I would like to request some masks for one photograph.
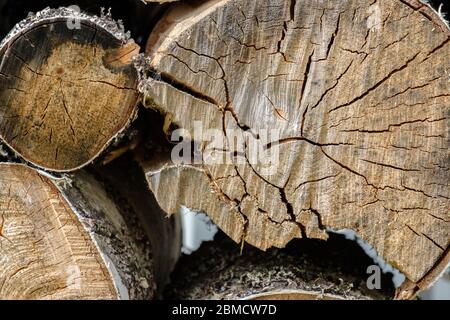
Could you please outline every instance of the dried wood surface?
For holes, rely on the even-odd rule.
[[[149,184],[162,208],[170,214],[176,213],[182,205],[208,214],[217,225],[236,242],[244,241],[263,250],[273,247],[283,247],[294,238],[327,238],[326,229],[353,229],[365,240],[375,247],[378,253],[415,283],[443,268],[449,256],[450,228],[449,118],[450,110],[449,74],[450,29],[430,7],[415,0],[321,2],[309,0],[244,1],[223,0],[191,5],[173,6],[151,34],[146,50],[154,77],[141,85],[146,106],[164,113],[174,128],[183,128],[192,136],[194,131],[216,129],[224,143],[212,150],[206,140],[197,140],[203,162],[199,164],[157,163],[149,161],[147,172]],[[252,162],[248,141],[257,141],[265,129],[279,129],[279,137],[264,143],[265,151],[277,150],[280,154],[274,172]],[[225,154],[239,155],[236,162],[223,164],[207,161],[208,157],[220,158]],[[236,131],[247,139],[238,143],[233,141]]]
[[[139,46],[127,38],[125,34],[113,20],[107,17],[97,18],[63,9],[47,9],[29,17],[17,25],[3,41],[0,46],[0,99],[2,103],[0,110],[0,138],[26,160],[45,169],[56,171],[69,171],[83,166],[92,161],[121,130],[126,127],[135,114],[138,95],[136,88],[136,73],[131,64],[131,58],[139,52]]]

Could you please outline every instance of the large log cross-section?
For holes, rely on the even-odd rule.
[[[376,249],[381,256],[404,273],[410,281],[424,287],[448,263],[450,234],[449,140],[450,92],[450,29],[430,7],[416,0],[354,1],[277,0],[273,1],[213,0],[189,7],[177,5],[167,13],[150,36],[146,51],[151,78],[141,82],[145,105],[165,114],[171,127],[183,129],[181,136],[194,139],[202,157],[200,162],[185,162],[145,163],[149,184],[162,208],[169,213],[176,213],[181,205],[206,212],[221,229],[237,242],[244,241],[261,249],[285,246],[293,237],[327,238],[327,229],[353,229]],[[267,154],[274,152],[273,163],[254,162],[251,146],[256,143]],[[211,132],[225,143],[211,147],[210,137],[195,135],[196,131]],[[232,162],[210,161],[224,159],[223,155],[232,155]],[[265,133],[277,131],[273,137]]]

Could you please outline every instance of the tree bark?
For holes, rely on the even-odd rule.
[[[166,276],[159,271],[163,267],[170,268],[169,264],[156,255],[161,253],[148,238],[145,228],[138,217],[143,215],[139,210],[149,209],[145,204],[136,206],[129,203],[128,195],[123,193],[113,185],[101,182],[101,177],[83,170],[71,176],[56,178],[19,164],[11,164],[1,163],[0,168],[0,299],[151,299],[157,295],[158,285],[163,284],[160,279]],[[179,251],[179,243],[173,233],[170,237],[173,247]],[[167,250],[167,255],[173,258],[173,252]],[[159,232],[176,229],[162,228]],[[145,190],[141,190],[141,197],[145,197]],[[147,216],[151,215],[152,211],[146,211]],[[166,243],[163,249],[171,247]]]
[[[0,98],[2,102],[0,109],[0,138],[28,162],[45,169],[56,171],[69,171],[82,167],[93,160],[129,123],[135,114],[139,95],[136,89],[137,75],[131,63],[132,57],[139,52],[139,48],[124,32],[123,28],[108,16],[96,17],[83,14],[68,8],[46,9],[20,22],[6,37],[0,45]]]
[[[215,236],[214,242],[205,242],[197,252],[182,257],[166,293],[166,297],[170,299],[252,299],[256,300],[265,299],[309,300],[374,299],[391,299],[395,291],[389,275],[383,274],[380,280],[381,290],[369,290],[366,284],[367,267],[373,263],[356,243],[336,234],[330,236],[328,241],[305,239],[293,241],[285,249],[271,249],[267,252],[263,252],[255,248],[246,247],[240,254],[239,247],[225,235],[221,233]]]
[[[119,203],[126,203],[125,207],[130,208],[142,225],[144,231],[150,242],[153,263],[154,273],[158,296],[161,296],[162,291],[169,281],[169,278],[181,253],[181,222],[179,216],[168,217],[161,209],[158,205],[154,196],[149,190],[144,173],[136,161],[132,158],[132,154],[127,154],[126,156],[111,163],[106,166],[98,165],[94,167],[94,171],[98,179],[111,186],[108,190],[108,194],[121,199]]]
[[[352,229],[373,246],[384,259],[402,271],[413,284],[419,284],[425,277],[438,274],[448,263],[450,238],[449,135],[450,94],[448,83],[448,64],[450,52],[450,29],[431,7],[415,0],[317,2],[309,0],[246,1],[240,0],[214,0],[204,3],[175,5],[157,25],[147,43],[147,68],[139,70],[148,77],[140,83],[145,105],[162,113],[171,127],[184,129],[182,138],[194,141],[199,162],[189,160],[174,161],[173,153],[165,156],[166,161],[150,161],[145,164],[149,184],[162,208],[171,215],[182,206],[206,212],[217,225],[236,242],[245,242],[264,250],[273,247],[283,247],[294,238],[327,238],[326,229]],[[254,161],[254,144],[273,162]],[[210,136],[198,134],[210,131],[219,143],[212,145]],[[273,128],[278,130],[273,136],[267,135]]]

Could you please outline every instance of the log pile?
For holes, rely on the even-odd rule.
[[[10,13],[17,7],[27,10],[27,3],[0,0],[0,32],[4,37],[0,44],[0,299],[150,299],[162,297],[166,284],[170,283],[169,298],[246,298],[260,294],[274,298],[394,298],[389,286],[382,292],[365,292],[360,284],[365,282],[364,276],[345,269],[344,283],[323,281],[322,287],[332,288],[324,295],[313,288],[311,274],[338,274],[337,266],[321,265],[313,256],[332,255],[332,231],[351,229],[374,248],[380,256],[407,277],[394,297],[408,300],[437,280],[450,261],[450,171],[449,140],[450,92],[450,27],[431,6],[418,0],[358,1],[279,0],[271,1],[227,0],[129,1],[126,27],[112,18],[115,3],[106,1],[113,11],[96,16],[87,10],[89,1],[80,1],[81,12],[72,7],[48,8],[54,1],[39,0],[33,5],[42,10],[21,20]],[[204,260],[217,275],[208,286],[215,289],[223,279],[219,271],[237,273],[224,292],[202,290],[202,274],[183,283],[178,276],[196,268],[188,258],[179,259],[181,243],[180,207],[206,213],[223,232],[221,239],[195,254],[197,263]],[[261,292],[235,283],[256,268],[275,275]],[[316,251],[289,250],[289,242],[320,242]],[[273,293],[286,274],[292,292],[278,296]],[[311,267],[298,266],[297,255],[311,257]],[[280,256],[279,268],[266,261],[271,255]],[[215,255],[222,250],[229,252],[230,260]],[[288,277],[298,267],[305,272]],[[359,289],[345,290],[350,282]],[[178,260],[177,272],[170,277]]]

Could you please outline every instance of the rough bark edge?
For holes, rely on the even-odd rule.
[[[396,291],[395,299],[400,300],[407,300],[412,299],[420,293],[420,292],[429,288],[438,281],[440,277],[444,274],[450,265],[450,247],[447,247],[441,258],[437,262],[434,267],[430,269],[426,275],[423,278],[416,282],[406,279],[405,281]]]
[[[77,217],[83,227],[89,235],[92,241],[97,248],[110,275],[117,293],[118,299],[153,299],[156,291],[153,275],[153,266],[151,246],[147,239],[143,234],[142,227],[134,219],[134,212],[128,212],[114,200],[120,199],[112,199],[105,187],[86,171],[81,171],[73,175],[55,179],[55,177],[48,176],[59,191],[68,205]],[[104,204],[96,201],[96,195],[103,192],[107,198],[115,207],[126,225],[117,226],[112,223],[114,219]],[[84,189],[86,185],[98,192],[97,194],[90,193],[88,189]]]
[[[423,15],[423,16],[437,26],[446,34],[450,37],[450,25],[430,4],[420,0],[397,0],[404,4]]]
[[[367,288],[366,279],[371,275],[366,273],[367,265],[373,265],[372,261],[354,241],[345,239],[344,235],[330,234],[329,240],[303,239],[298,239],[292,242],[284,249],[270,249],[264,252],[252,247],[244,247],[240,254],[239,246],[220,230],[212,242],[204,243],[200,249],[192,254],[183,256],[173,275],[171,284],[166,292],[166,299],[231,299],[246,300],[278,294],[301,294],[305,292],[319,299],[335,298],[344,299],[391,299],[394,295],[393,283],[388,275],[381,274],[381,290],[371,290]]]
[[[97,260],[101,268],[102,272],[106,272],[109,274],[108,285],[117,298],[119,298],[119,288],[114,280],[120,280],[115,272],[114,267],[112,268],[107,256],[102,252],[102,248],[94,238],[87,224],[86,224],[80,219],[81,217],[78,212],[74,208],[61,189],[70,186],[72,181],[65,175],[61,177],[54,177],[46,172],[28,166],[22,163],[0,161],[0,165],[15,166],[34,172],[36,176],[41,178],[43,184],[47,184],[49,188],[53,189],[66,210],[70,210],[73,215],[73,219],[76,220],[86,233],[91,241],[96,250],[97,255],[101,260],[101,262]],[[104,223],[106,220],[102,217],[99,223]]]
[[[434,266],[418,281],[414,282],[408,279],[397,289],[395,299],[403,300],[404,299],[412,299],[420,292],[427,289],[433,285],[440,277],[450,265],[450,246],[448,246]],[[431,6],[431,4],[421,0],[397,0],[409,7],[418,12],[435,25],[440,28],[443,33],[450,39],[450,26],[449,22],[445,20],[443,16]]]
[[[102,13],[100,17],[93,15],[89,15],[75,10],[69,7],[61,7],[57,9],[53,9],[48,7],[36,13],[29,13],[28,17],[16,24],[13,28],[0,43],[0,51],[4,46],[5,44],[20,36],[24,30],[35,27],[36,25],[40,24],[44,21],[49,21],[49,22],[66,19],[71,19],[83,21],[88,21],[102,28],[124,44],[131,40],[130,33],[125,31],[124,27],[121,22],[113,20],[109,11],[107,14]]]

